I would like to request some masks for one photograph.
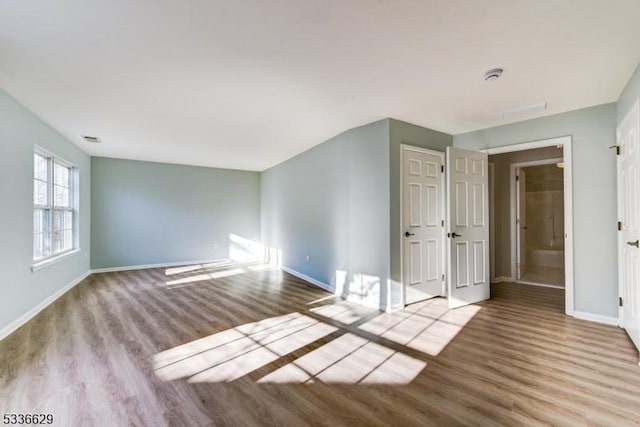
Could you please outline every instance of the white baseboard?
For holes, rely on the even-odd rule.
[[[310,277],[304,274],[290,268],[281,265],[281,270],[282,270],[292,275],[310,283],[323,289],[331,293],[335,293],[335,289],[331,286],[325,283]]]
[[[501,277],[497,277],[491,280],[491,283],[510,282],[514,281],[513,280],[513,278],[504,276],[499,276]]]
[[[514,283],[519,284],[531,286],[544,287],[544,288],[561,289],[565,289],[565,287],[563,286],[552,285],[539,283],[524,281],[514,281]]]
[[[385,307],[380,307],[380,305],[376,303],[366,299],[361,298],[356,295],[347,295],[346,297],[342,297],[348,301],[360,304],[364,306],[387,312],[385,311],[387,311],[386,305]],[[389,312],[393,310],[392,308]]]
[[[317,280],[297,271],[287,267],[281,266],[280,268],[284,271],[290,274],[321,288],[326,291],[331,293],[335,293],[335,288],[323,282]],[[380,308],[379,305],[371,301],[361,298],[356,295],[338,295],[342,298],[348,301],[353,302],[376,309],[384,311],[386,310]]]
[[[385,312],[390,313],[398,311],[403,310],[405,306],[402,304],[398,304],[394,305],[390,305],[392,306],[387,305],[379,307],[380,310]]]
[[[11,323],[0,331],[0,340],[2,340],[14,332],[63,295],[85,279],[91,275],[91,271],[89,270],[47,298],[35,307]]]
[[[158,268],[173,267],[193,265],[200,264],[207,264],[221,262],[228,262],[229,260],[217,259],[219,260],[206,260],[184,261],[164,263],[155,264],[135,265],[116,267],[106,268],[92,269],[90,273],[103,273],[112,272],[127,271],[147,269]]]
[[[578,319],[596,322],[599,323],[616,326],[619,326],[619,322],[618,318],[600,315],[586,312],[574,311],[573,316]]]

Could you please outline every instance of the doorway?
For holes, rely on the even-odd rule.
[[[491,206],[492,265],[494,269],[493,282],[517,282],[555,287],[565,287],[565,314],[573,316],[574,312],[573,270],[572,157],[570,136],[562,137],[482,150],[489,155],[493,171]],[[542,193],[528,196],[534,205],[542,199],[550,199],[551,207],[547,206],[538,211],[527,209],[527,172],[531,172],[530,189]],[[545,156],[527,157],[527,152],[535,154],[535,150],[546,151]],[[533,230],[529,229],[531,221],[538,222]],[[539,175],[545,173],[552,177],[540,179]],[[547,169],[526,169],[545,165]],[[554,182],[543,184],[546,179]]]

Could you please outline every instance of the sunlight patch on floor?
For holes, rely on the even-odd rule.
[[[219,278],[227,277],[242,274],[248,272],[243,268],[234,268],[232,269],[218,271],[210,273],[196,275],[168,281],[165,283],[168,287],[193,283]]]
[[[355,303],[343,300],[339,300],[334,303],[312,308],[309,311],[328,318],[339,321],[346,324],[350,324],[370,314],[379,312],[379,310],[368,307]]]
[[[333,303],[311,308],[307,314],[296,312],[238,326],[157,354],[153,359],[154,372],[161,381],[184,379],[190,382],[225,382],[234,381],[263,368],[256,375],[259,383],[310,383],[319,382],[337,384],[407,384],[414,380],[428,364],[415,351],[436,357],[451,342],[481,308],[473,305],[449,310],[446,299],[437,298],[409,306],[403,311],[386,313],[343,300]],[[284,356],[291,357],[287,361],[272,365]],[[294,361],[290,354],[297,350],[301,350]]]
[[[337,302],[340,301],[340,297],[336,295],[331,294],[306,303],[306,305],[313,305],[328,301],[333,299]]]
[[[409,306],[405,310],[391,313],[384,313],[358,327],[360,329],[433,356],[437,356],[455,337],[474,316],[480,310],[480,306],[472,305],[449,310],[446,298],[436,298]]]
[[[259,383],[311,383],[318,379],[324,383],[355,384],[409,384],[426,366],[426,362],[416,359],[350,333],[347,333],[258,380]]]
[[[172,275],[189,273],[193,274],[188,276],[166,281],[165,284],[168,288],[175,288],[190,284],[221,278],[239,275],[252,272],[265,271],[275,269],[273,265],[267,263],[233,264],[228,263],[226,264],[215,264],[208,268],[206,264],[195,266],[182,267],[178,270],[174,269],[169,273]]]
[[[231,265],[231,261],[220,261],[218,262],[204,263],[168,268],[165,271],[165,275],[167,276],[179,274],[193,273],[199,270],[204,270],[206,271],[216,269],[227,268]]]
[[[153,363],[156,376],[163,381],[170,381],[182,378],[188,378],[190,382],[216,382],[233,381],[289,353],[307,345],[335,331],[336,328],[298,313],[285,315],[247,324],[165,351],[154,356]]]

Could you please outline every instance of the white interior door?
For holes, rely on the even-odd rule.
[[[405,292],[405,304],[409,304],[429,298],[442,295],[443,291],[443,242],[444,238],[443,189],[444,183],[442,169],[445,154],[406,146],[402,147],[402,201],[403,213],[402,217],[403,233],[403,280]]]
[[[516,266],[517,272],[517,280],[520,280],[525,273],[526,269],[526,237],[527,231],[526,208],[526,171],[522,168],[517,168],[517,178],[518,176],[517,191],[516,226],[518,243],[517,248],[517,262]]]
[[[620,294],[622,304],[620,309],[621,325],[625,328],[635,345],[640,349],[640,251],[639,247],[640,231],[640,135],[640,115],[637,101],[632,110],[617,130],[617,138],[619,150],[618,163],[618,207],[621,224],[618,242]]]
[[[447,146],[447,203],[449,224],[448,243],[448,275],[447,280],[449,307],[454,308],[490,298],[489,263],[488,173],[487,154]]]

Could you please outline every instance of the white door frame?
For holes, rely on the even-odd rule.
[[[404,283],[404,235],[405,229],[403,209],[404,174],[403,157],[403,151],[407,150],[441,157],[443,166],[445,163],[445,153],[443,152],[417,147],[401,143],[400,148],[400,228],[398,232],[401,237],[400,254],[400,279],[402,283],[402,308],[406,307],[406,283]],[[441,218],[445,219],[445,197],[446,191],[444,178],[445,174],[441,173],[440,181],[442,190],[441,193]],[[442,227],[442,254],[441,258],[442,268],[442,272],[446,272],[446,266],[445,245],[446,239],[445,226]],[[446,297],[446,281],[443,281],[441,295]]]
[[[490,282],[494,282],[496,278],[495,275],[495,164],[492,162],[488,162],[489,184],[489,214],[490,232],[489,239],[490,261]]]
[[[616,129],[616,146],[619,150],[621,128],[630,120],[638,120],[638,116],[640,113],[640,98],[634,102],[632,107],[627,113],[623,119],[618,125]],[[621,233],[617,233],[618,276],[618,290],[619,298],[624,298],[623,273],[623,260],[621,250],[621,246],[625,243]],[[624,219],[620,218],[622,207],[621,203],[622,187],[622,181],[620,177],[621,159],[619,154],[616,158],[616,170],[617,192],[617,211],[618,219]],[[624,329],[624,307],[619,304],[618,313],[618,326]]]
[[[490,155],[561,145],[563,146],[564,176],[564,210],[565,232],[565,313],[570,316],[574,316],[574,264],[573,257],[574,249],[573,226],[573,213],[572,158],[572,136],[564,136],[555,138],[534,141],[480,150]],[[512,277],[514,273],[512,270]]]
[[[517,276],[517,264],[519,248],[519,228],[516,223],[519,216],[518,207],[519,202],[518,197],[518,188],[516,178],[519,169],[526,167],[552,164],[556,164],[563,161],[563,158],[553,158],[551,159],[537,160],[514,163],[510,164],[510,228],[511,235],[510,237],[511,245],[511,280],[521,282]],[[557,287],[552,285],[543,285],[549,287]]]

